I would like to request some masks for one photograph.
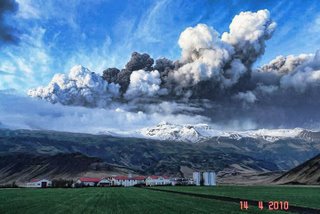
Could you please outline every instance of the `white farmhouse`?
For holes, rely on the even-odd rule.
[[[46,179],[33,179],[29,182],[28,182],[26,186],[28,187],[35,188],[45,188],[50,187],[52,186],[52,182],[50,180]]]

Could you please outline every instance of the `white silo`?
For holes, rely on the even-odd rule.
[[[196,186],[200,186],[201,177],[201,173],[199,172],[193,172],[193,179],[194,183]]]
[[[204,180],[203,185],[205,186],[209,186],[210,181],[210,177],[209,174],[210,176],[209,172],[203,172],[203,182]]]
[[[204,185],[207,186],[215,186],[216,184],[216,176],[215,172],[209,171],[208,172],[204,172],[203,175]]]
[[[210,180],[209,185],[211,186],[215,186],[216,184],[216,173],[214,172],[209,172],[209,176]]]

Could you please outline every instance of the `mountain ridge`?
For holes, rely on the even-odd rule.
[[[214,137],[227,137],[232,138],[238,140],[242,138],[251,138],[262,139],[269,142],[274,142],[278,140],[289,138],[302,138],[306,140],[312,140],[316,136],[318,136],[316,140],[320,140],[320,133],[308,130],[300,128],[286,129],[261,129],[241,131],[224,131],[216,129],[207,124],[182,124],[182,125],[165,122],[158,123],[158,125],[144,128],[139,130],[123,132],[112,132],[108,131],[99,133],[102,134],[107,134],[117,136],[147,138],[161,140],[177,141],[181,142],[194,143],[202,142]]]
[[[54,160],[56,155],[72,154],[79,153],[91,160],[96,158],[99,159],[98,165],[112,166],[124,173],[140,174],[145,175],[150,174],[180,176],[193,176],[189,173],[195,170],[213,170],[217,172],[221,172],[221,180],[236,182],[231,177],[241,174],[251,175],[258,174],[265,174],[269,172],[288,170],[296,166],[309,159],[320,152],[320,145],[319,141],[308,141],[302,138],[295,138],[281,139],[274,142],[269,142],[262,139],[256,138],[245,137],[238,139],[231,137],[213,137],[198,143],[192,143],[144,138],[118,137],[107,135],[98,135],[50,131],[11,130],[5,129],[0,129],[0,157],[11,156],[12,163],[13,165],[18,163],[17,155],[32,155],[38,162],[36,163],[32,162],[33,158],[27,158],[26,162],[44,167],[45,171],[37,171],[38,174],[49,175],[43,172],[52,172],[51,165],[56,166],[58,171],[61,170]],[[8,169],[6,163],[0,169],[1,175],[6,177],[0,177],[0,183],[6,180],[8,174],[15,174],[27,178],[29,174],[18,174],[24,170],[17,170],[14,166]],[[90,167],[80,172],[70,175],[70,177],[92,172]],[[71,155],[66,159],[70,162],[78,160]],[[48,173],[51,177],[59,176],[59,172],[57,175]],[[247,176],[237,176],[244,178]],[[107,170],[106,173],[112,173]],[[261,179],[261,176],[255,177]],[[5,174],[1,170],[5,170]]]

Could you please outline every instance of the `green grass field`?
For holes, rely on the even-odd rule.
[[[239,204],[195,197],[164,192],[160,192],[141,188],[83,188],[79,189],[0,189],[0,214],[13,213],[34,214],[43,213],[47,214],[54,213],[78,213],[128,213],[132,214],[137,213],[163,213],[167,214],[172,213],[213,213],[217,214],[221,213],[225,214],[230,213],[282,213],[274,211],[261,211],[256,208],[251,208],[247,211],[240,211]],[[190,191],[196,191],[200,190],[211,194],[211,189],[199,188],[189,188]],[[183,191],[188,189],[183,187],[178,188]]]
[[[288,201],[290,205],[295,205],[305,207],[316,208],[320,208],[320,187],[296,186],[226,186],[204,187],[195,187],[181,186],[183,187],[175,186],[169,187],[157,187],[156,188],[173,190],[185,192],[205,194],[221,196],[225,196],[237,198],[242,198],[255,200],[268,201]]]

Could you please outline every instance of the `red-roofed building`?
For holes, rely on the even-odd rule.
[[[128,176],[115,176],[114,178],[117,180],[128,180],[129,179]]]
[[[147,178],[153,179],[157,179],[161,176],[158,176],[152,175]]]
[[[135,184],[140,185],[145,185],[146,181],[146,178],[148,177],[144,176],[137,176],[132,178],[135,180]]]
[[[141,181],[142,180],[143,181],[148,177],[144,176],[137,176],[132,178],[135,180],[140,180]]]

